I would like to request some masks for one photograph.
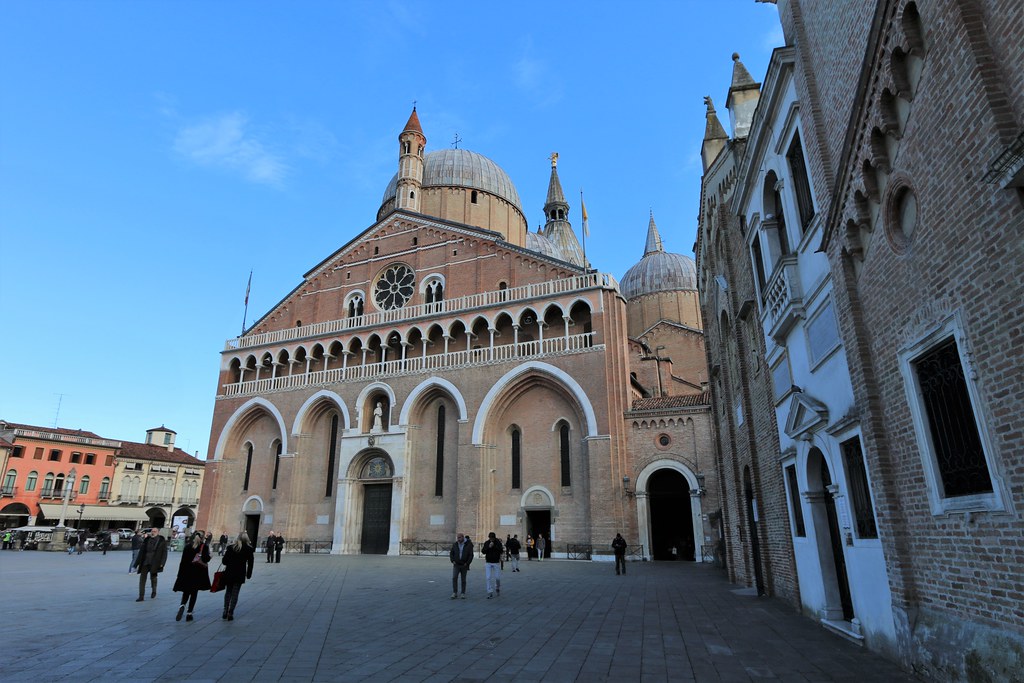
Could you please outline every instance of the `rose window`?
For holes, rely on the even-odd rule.
[[[403,264],[399,264],[388,267],[377,281],[374,291],[374,299],[377,306],[382,310],[393,310],[404,306],[413,295],[415,275],[409,267]]]

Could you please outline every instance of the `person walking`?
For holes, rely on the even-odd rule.
[[[234,543],[228,546],[224,552],[223,561],[224,570],[223,583],[225,589],[222,619],[232,621],[241,586],[247,579],[251,579],[254,566],[254,549],[246,532],[242,531],[237,537]]]
[[[546,542],[543,534],[538,534],[536,543],[537,551],[537,555],[538,561],[542,561],[544,559],[546,547]]]
[[[620,533],[617,533],[611,544],[611,546],[614,552],[615,560],[616,575],[620,575],[620,565],[621,567],[621,574],[626,574],[626,568],[625,555],[627,547],[627,543]]]
[[[526,542],[528,561],[532,561],[535,551],[535,542],[531,535],[528,534],[526,538]]]
[[[80,532],[78,536],[77,554],[82,555],[86,549],[88,534],[84,532]]]
[[[136,601],[143,602],[147,575],[150,579],[151,585],[151,599],[156,597],[158,574],[163,571],[168,555],[168,547],[167,540],[159,534],[159,529],[152,527],[143,542],[135,565],[138,569],[139,577],[139,596]]]
[[[221,557],[225,554],[226,548],[228,544],[228,536],[224,533],[222,533],[219,539],[219,544],[218,553]]]
[[[283,539],[283,535],[275,533],[274,540],[274,547],[275,563],[280,563],[281,559],[281,555],[283,550],[285,546],[285,540]]]
[[[3,532],[2,545],[2,549],[5,550],[13,548],[12,535],[11,531],[7,530]]]
[[[267,563],[272,563],[274,554],[275,542],[275,532],[271,530],[266,540],[264,546],[267,559]]]
[[[209,590],[211,586],[209,575],[208,566],[211,556],[208,542],[202,531],[197,531],[182,549],[182,555],[173,591],[182,593],[181,601],[176,614],[175,620],[180,621],[186,608],[186,602],[188,608],[186,621],[193,621],[193,613],[199,591]]]
[[[69,556],[74,553],[76,549],[78,542],[78,536],[77,532],[67,537],[67,552]]]
[[[511,567],[511,572],[519,572],[519,564],[521,545],[516,534],[506,542],[506,550],[509,554]]]
[[[483,544],[482,550],[485,558],[485,574],[487,593],[487,598],[492,599],[496,595],[500,596],[501,563],[503,552],[503,547],[501,542],[497,538],[495,532],[489,532],[487,541]]]
[[[453,566],[452,579],[453,592],[451,598],[455,599],[459,596],[458,587],[458,581],[461,576],[461,598],[466,600],[466,592],[467,574],[473,559],[473,543],[462,533],[457,533],[457,539],[450,551],[450,560]]]
[[[133,573],[144,538],[139,532],[138,530],[135,530],[131,539],[131,548],[132,554],[130,566],[128,574]]]
[[[511,561],[511,554],[509,549],[509,545],[511,540],[511,535],[507,534],[506,539],[504,546],[505,550],[505,554],[504,561]]]

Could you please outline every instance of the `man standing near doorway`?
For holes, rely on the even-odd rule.
[[[611,546],[614,552],[615,561],[616,575],[620,575],[620,565],[621,567],[621,574],[625,575],[626,571],[625,555],[627,547],[627,543],[620,533],[617,533],[611,544]]]
[[[451,599],[455,599],[459,596],[458,589],[458,581],[461,576],[461,595],[462,599],[466,599],[466,592],[467,574],[473,559],[473,543],[462,533],[457,533],[457,540],[453,545],[450,551],[450,560],[453,566],[452,579],[453,592]]]
[[[501,563],[503,551],[502,543],[498,540],[494,532],[490,532],[482,548],[485,558],[485,574],[487,591],[488,593],[487,598],[490,599],[496,595],[500,596]]]
[[[546,548],[546,540],[542,534],[538,534],[536,544],[538,561],[542,561],[544,559]]]
[[[158,574],[163,571],[168,556],[168,547],[166,539],[160,535],[157,528],[153,527],[143,543],[136,563],[139,575],[139,596],[136,601],[140,602],[144,600],[146,577],[150,577],[152,593],[151,598],[156,598]]]
[[[519,572],[519,562],[521,545],[516,534],[506,543],[506,548],[509,554],[511,565],[511,571],[515,572]]]

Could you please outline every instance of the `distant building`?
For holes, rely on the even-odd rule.
[[[126,527],[168,526],[172,517],[184,517],[192,525],[201,493],[204,462],[174,447],[175,432],[164,427],[148,430],[146,444],[109,440],[87,431],[43,427],[0,421],[0,455],[5,450],[9,452],[3,465],[3,478],[0,482],[0,527],[8,528],[27,525],[56,526],[64,515],[65,526],[95,530]]]
[[[110,505],[123,510],[136,510],[142,513],[147,526],[169,527],[173,519],[185,518],[187,527],[193,527],[202,489],[205,462],[175,447],[176,432],[162,426],[147,430],[145,443],[122,441],[113,478],[113,487]]]

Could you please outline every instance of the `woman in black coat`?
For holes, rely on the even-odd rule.
[[[202,531],[193,534],[188,544],[183,548],[181,560],[173,591],[182,593],[181,603],[176,613],[176,621],[180,621],[188,603],[187,621],[193,621],[193,612],[199,591],[209,590],[211,586],[208,569],[208,564],[211,558],[209,545],[206,540]]]
[[[251,579],[254,565],[254,550],[246,532],[241,532],[233,544],[228,546],[223,556],[224,574],[222,580],[225,589],[223,619],[233,620],[233,615],[237,602],[241,586],[247,579]]]

